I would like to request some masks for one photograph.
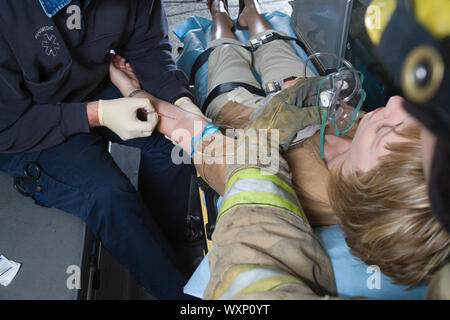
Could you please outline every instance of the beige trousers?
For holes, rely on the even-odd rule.
[[[275,81],[279,81],[293,76],[298,77],[304,77],[304,63],[297,55],[293,46],[289,41],[279,40],[275,40],[265,44],[260,47],[253,53],[242,47],[242,45],[247,45],[235,39],[230,39],[227,38],[214,40],[208,44],[208,48],[220,45],[211,54],[209,58],[208,73],[208,95],[217,85],[229,82],[243,82],[261,89],[261,85],[255,77],[251,69],[252,66],[261,77],[263,85]],[[206,116],[214,121],[222,108],[227,102],[232,101],[251,107],[255,107],[264,97],[258,96],[251,93],[245,89],[240,87],[230,92],[220,95],[213,100],[206,111]],[[281,33],[275,30],[268,30],[254,36],[250,40],[259,38],[264,35],[273,32]],[[307,76],[314,76],[313,72],[307,67]],[[223,43],[230,43],[232,44],[219,45]]]

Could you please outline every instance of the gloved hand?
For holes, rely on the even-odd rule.
[[[228,156],[226,160],[225,180],[227,183],[233,174],[242,169],[253,167],[257,167],[261,169],[261,172],[277,175],[282,178],[287,182],[290,183],[289,167],[287,161],[280,155],[279,142],[272,136],[270,132],[251,132],[255,129],[247,129],[235,142],[236,146],[234,155]]]
[[[155,111],[148,99],[132,98],[119,98],[121,99],[109,100],[99,100],[98,107],[98,116],[100,124],[107,127],[119,136],[122,140],[126,140],[143,137],[150,137],[158,121],[158,116],[156,112],[148,114],[147,121],[140,121],[137,117],[137,110],[143,108],[149,111]]]
[[[283,150],[287,150],[290,144],[300,130],[302,130],[312,125],[316,126],[321,123],[321,119],[319,109],[315,104],[317,95],[317,83],[322,78],[315,77],[304,79],[298,81],[290,87],[273,96],[267,105],[258,107],[251,116],[251,120],[249,128],[258,129],[279,130],[280,145]]]
[[[199,107],[193,103],[191,99],[188,97],[182,97],[174,102],[174,106],[175,105],[181,109],[190,113],[195,114],[205,119],[209,122],[211,121],[210,119],[206,118],[206,117],[201,111]]]

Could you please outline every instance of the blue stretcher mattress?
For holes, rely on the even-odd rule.
[[[365,264],[359,259],[352,255],[345,241],[344,233],[339,226],[318,227],[314,231],[322,243],[331,260],[335,276],[338,293],[340,297],[345,298],[359,296],[376,299],[404,299],[415,300],[424,299],[426,291],[426,285],[418,286],[409,290],[404,286],[393,284],[392,279],[382,274],[377,277],[376,269]],[[211,38],[212,24],[211,20],[199,17],[190,17],[179,25],[173,32],[184,44],[183,52],[177,59],[177,65],[189,76],[193,64],[198,56],[203,52]],[[184,293],[201,298],[209,280],[210,273],[207,254],[184,288]],[[292,29],[290,17],[282,13],[275,11],[264,16],[275,30],[281,31],[292,37],[296,37]],[[206,98],[208,70],[206,62],[198,71],[195,78],[195,86],[194,90],[197,98],[197,102],[200,106]],[[245,43],[249,37],[248,31],[237,30],[236,38]],[[298,55],[301,59],[306,59],[307,55],[302,48],[292,41]],[[315,71],[314,66],[310,65],[311,70]]]

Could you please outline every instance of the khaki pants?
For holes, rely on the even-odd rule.
[[[242,47],[243,43],[235,39],[218,39],[209,43],[208,48],[220,45],[211,54],[209,58],[208,71],[208,94],[216,87],[221,84],[231,82],[243,82],[258,88],[262,87],[255,77],[251,69],[252,66],[261,77],[263,85],[273,81],[279,81],[293,76],[298,77],[304,77],[304,63],[297,55],[294,48],[290,42],[282,40],[275,40],[265,44],[260,47],[253,53]],[[227,102],[232,101],[251,107],[254,107],[264,98],[253,94],[241,87],[227,93],[223,94],[215,98],[209,106],[206,112],[207,117],[215,121],[221,109]],[[282,33],[275,30],[267,30],[253,37],[255,39],[272,32]],[[307,76],[314,76],[313,72],[307,67]],[[223,43],[231,43],[233,44],[219,45]]]

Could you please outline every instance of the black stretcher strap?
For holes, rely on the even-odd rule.
[[[218,47],[219,46],[215,46],[207,49],[200,54],[195,61],[191,69],[190,77],[189,82],[190,86],[195,84],[195,76],[197,72],[208,60],[210,55],[214,49]],[[223,45],[224,45],[228,43],[223,43]]]
[[[266,92],[263,89],[255,87],[246,83],[240,82],[227,82],[229,83],[224,83],[217,86],[209,93],[205,101],[202,106],[201,110],[204,115],[210,103],[218,96],[222,94],[227,93],[239,87],[242,87],[246,89],[253,94],[258,95],[264,97],[266,96]]]
[[[220,46],[230,44],[237,44],[233,43],[223,43],[219,45],[209,48],[200,54],[195,61],[191,69],[189,84],[191,85],[195,85],[195,76],[198,70],[208,61],[209,57],[213,50]],[[307,52],[305,47],[303,43],[296,38],[293,37],[283,36],[277,33],[272,33],[272,37],[260,41],[255,45],[245,46],[247,45],[240,45],[244,48],[252,52],[256,51],[260,46],[267,43],[275,40],[279,40],[294,41],[306,52]]]

